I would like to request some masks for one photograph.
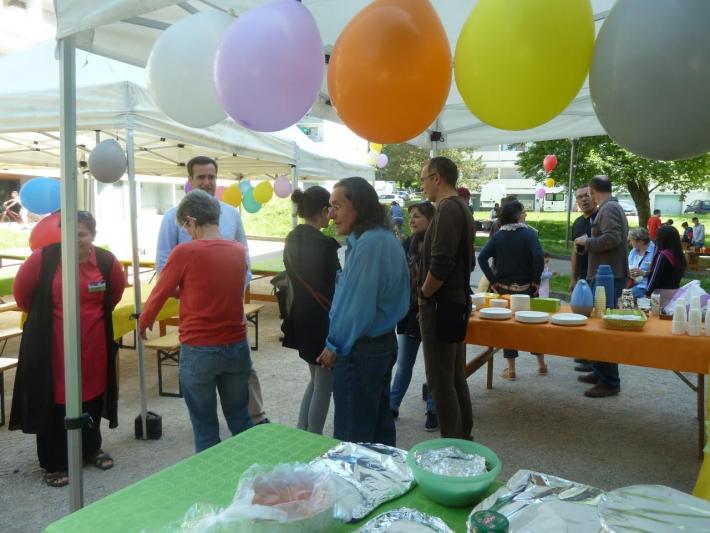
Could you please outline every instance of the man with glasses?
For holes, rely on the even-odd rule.
[[[471,400],[465,373],[465,346],[462,335],[459,342],[450,339],[459,338],[460,326],[465,330],[470,309],[470,275],[475,263],[473,244],[475,235],[474,222],[466,204],[457,193],[458,168],[450,159],[443,157],[434,157],[421,170],[422,188],[426,197],[437,205],[436,213],[431,221],[424,238],[419,267],[419,315],[428,387],[432,395],[438,416],[441,436],[472,440],[473,418]],[[445,318],[450,311],[454,311],[451,321]]]
[[[171,252],[178,244],[191,241],[191,237],[183,227],[179,227],[176,221],[176,206],[166,212],[160,227],[157,246],[156,263],[157,272],[161,272]],[[204,156],[198,156],[191,159],[187,164],[188,174],[188,182],[193,188],[202,190],[215,197],[218,166],[214,159]],[[243,225],[238,211],[233,207],[220,201],[219,232],[225,239],[238,241],[243,244],[246,250],[247,264],[245,285],[247,288],[251,278],[248,245]],[[269,422],[264,411],[260,384],[256,372],[253,368],[249,381],[249,412],[255,424],[265,423]]]
[[[591,230],[594,217],[597,209],[591,199],[588,186],[579,187],[575,192],[578,209],[583,213],[573,221],[572,232],[572,240],[584,235],[591,238]],[[586,279],[587,275],[588,259],[588,254],[584,247],[575,245],[572,250],[571,257],[571,263],[570,284],[569,289],[571,294],[579,279]],[[592,362],[584,359],[575,359],[576,365],[574,369],[580,372],[592,372]]]

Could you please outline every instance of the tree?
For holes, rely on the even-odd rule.
[[[376,181],[395,181],[399,187],[406,188],[412,187],[419,188],[420,173],[423,166],[429,159],[429,152],[425,149],[404,143],[392,145],[386,145],[382,151],[388,156],[389,162],[385,168],[376,170]],[[481,161],[480,156],[476,156],[474,149],[445,149],[440,151],[439,155],[447,157],[456,163],[459,169],[459,184],[468,188],[473,191],[479,190],[487,178],[484,176],[485,166]]]
[[[617,144],[607,136],[579,138],[576,149],[573,187],[587,183],[595,174],[607,174],[615,185],[629,192],[637,208],[640,225],[645,227],[650,216],[650,194],[655,191],[672,190],[684,195],[692,189],[706,187],[710,182],[710,155],[682,161],[659,161],[647,159],[632,153]],[[558,166],[549,176],[557,181],[566,185],[569,168],[570,144],[568,140],[535,142],[518,157],[518,165],[522,174],[539,182],[543,181],[546,176],[541,170],[544,156],[553,153],[558,159]]]

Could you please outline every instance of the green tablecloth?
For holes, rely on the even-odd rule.
[[[198,501],[226,507],[233,499],[240,475],[253,463],[272,464],[287,462],[308,462],[336,444],[336,440],[276,424],[263,424],[255,427],[199,454],[190,457],[162,471],[148,477],[78,511],[48,526],[47,532],[96,533],[154,531],[180,519],[191,505]],[[432,502],[416,486],[412,491],[397,499],[381,506],[360,522],[340,526],[337,531],[352,531],[361,526],[369,519],[385,510],[404,506],[413,507],[430,514],[442,517],[456,531],[466,531],[465,522],[471,508],[447,508]],[[488,491],[493,493],[498,484]]]

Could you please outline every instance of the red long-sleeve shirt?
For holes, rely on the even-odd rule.
[[[243,245],[234,241],[217,239],[213,240],[196,240],[180,244],[173,249],[141,313],[139,329],[144,330],[151,326],[166,300],[179,288],[180,305],[179,334],[181,343],[196,346],[203,346],[229,344],[246,339],[246,328],[243,303],[246,268],[246,252]]]
[[[79,305],[81,345],[82,398],[86,401],[96,398],[105,392],[107,382],[107,347],[105,331],[103,303],[105,292],[100,290],[103,277],[97,265],[94,249],[86,261],[79,263]],[[52,368],[55,404],[65,404],[63,322],[61,265],[59,265],[52,281]],[[21,266],[15,278],[13,293],[19,308],[26,312],[30,311],[35,293],[39,285],[42,259],[42,249],[36,249]],[[119,262],[114,260],[110,276],[111,293],[110,297],[112,309],[120,300],[126,283],[123,270]]]

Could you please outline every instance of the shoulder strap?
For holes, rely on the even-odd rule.
[[[286,248],[284,249],[287,261],[291,265],[291,269],[299,282],[303,285],[313,298],[325,311],[329,311],[331,306],[331,301],[313,288],[300,275],[296,270],[292,257],[289,251]]]

